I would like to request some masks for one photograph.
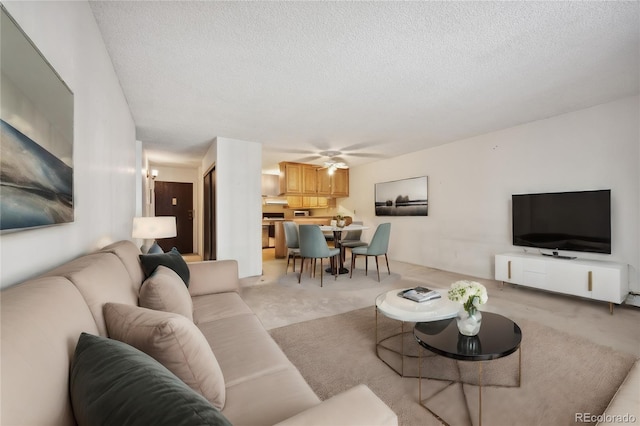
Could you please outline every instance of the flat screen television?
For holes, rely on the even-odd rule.
[[[544,249],[560,250],[601,253],[611,254],[611,213],[610,190],[526,194],[512,194],[512,210],[513,244],[517,246],[534,247]]]

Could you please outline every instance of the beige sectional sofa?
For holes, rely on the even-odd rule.
[[[640,421],[640,360],[636,360],[625,379],[610,402],[603,414],[599,415],[593,415],[593,419],[598,421],[598,425],[608,425],[635,424]]]
[[[139,260],[140,250],[130,241],[121,241],[96,252],[71,261],[39,277],[4,290],[1,295],[1,425],[17,425],[76,424],[69,388],[69,376],[78,339],[82,332],[109,337],[104,305],[110,303],[138,306],[141,286],[146,279]],[[193,321],[211,347],[223,376],[224,403],[221,412],[233,425],[397,425],[397,417],[367,386],[361,385],[325,401],[320,401],[295,367],[286,357],[239,295],[239,282],[236,261],[188,263],[190,277],[188,291],[191,297]]]

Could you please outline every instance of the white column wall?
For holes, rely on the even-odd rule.
[[[216,231],[217,259],[238,259],[240,277],[255,276],[262,274],[261,227],[262,204],[261,195],[261,176],[262,144],[217,137],[208,153],[204,156],[202,171],[208,171],[215,163],[216,171]]]

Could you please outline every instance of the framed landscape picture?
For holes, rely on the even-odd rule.
[[[0,42],[1,96],[0,133],[0,176],[0,231],[9,231],[74,222],[73,185],[73,93],[8,13],[5,8],[1,6]]]
[[[423,176],[375,184],[375,212],[376,216],[428,216],[428,180],[427,176]]]

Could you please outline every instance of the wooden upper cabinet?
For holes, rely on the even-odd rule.
[[[302,190],[302,194],[317,196],[317,191],[316,166],[304,164],[302,167],[302,183],[303,181]]]
[[[317,194],[324,196],[331,196],[331,175],[329,175],[327,168],[318,168],[317,171]]]
[[[334,197],[347,197],[349,194],[349,169],[336,169],[331,176],[328,172],[328,168],[319,168],[317,171],[317,177],[318,189],[317,193],[319,196]]]
[[[334,173],[331,177],[331,195],[335,197],[345,197],[349,196],[349,169],[336,169]]]
[[[303,173],[302,164],[298,163],[288,163],[284,162],[279,164],[280,168],[280,179],[279,177],[280,194],[301,194],[303,190]]]
[[[280,165],[280,193],[286,195],[298,195],[324,197],[345,197],[349,196],[349,169],[336,169],[332,175],[328,174],[328,169],[309,164],[298,163],[282,162]],[[316,207],[312,200],[307,200],[305,207]]]

